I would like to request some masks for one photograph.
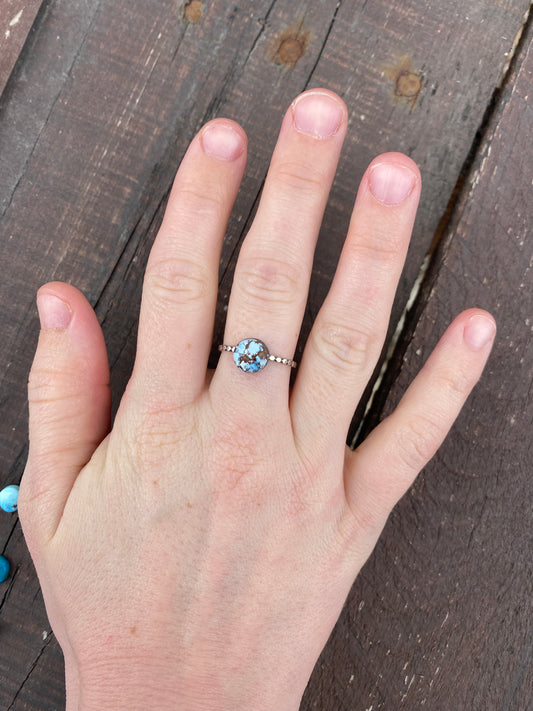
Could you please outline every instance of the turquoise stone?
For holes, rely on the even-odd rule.
[[[0,508],[7,512],[13,512],[17,511],[17,506],[19,490],[19,485],[9,485],[0,491]]]
[[[264,368],[268,362],[269,354],[268,350],[265,344],[258,339],[252,338],[247,338],[238,343],[233,354],[234,363],[245,372],[256,372]]]
[[[2,555],[0,555],[0,582],[4,582],[9,575],[10,569],[10,564],[8,560]]]

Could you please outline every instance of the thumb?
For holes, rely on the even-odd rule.
[[[103,335],[95,313],[81,292],[68,284],[53,282],[42,286],[37,293],[37,303],[41,325],[39,340],[28,383],[29,416],[29,448],[28,461],[21,483],[19,501],[19,515],[29,547],[48,542],[54,535],[70,492],[78,474],[108,432],[110,424],[110,403],[109,370]]]

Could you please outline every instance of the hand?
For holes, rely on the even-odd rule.
[[[144,283],[135,366],[110,433],[109,375],[104,341],[95,314],[81,293],[67,284],[49,283],[37,292],[42,329],[29,383],[30,449],[19,498],[20,519],[40,579],[50,621],[65,656],[68,709],[247,711],[296,710],[314,665],[336,621],[354,579],[373,548],[390,511],[441,443],[485,365],[496,329],[492,317],[478,308],[463,312],[451,324],[394,413],[380,423],[355,452],[345,445],[351,417],[379,356],[415,216],[421,185],[417,166],[403,154],[389,153],[375,158],[362,178],[344,248],[328,295],[313,326],[291,391],[289,365],[270,361],[262,371],[248,374],[236,367],[232,353],[222,352],[215,372],[207,372],[216,303],[218,266],[225,228],[245,166],[246,137],[240,125],[218,118],[203,127],[191,144],[179,168],[163,222],[149,258]],[[245,337],[263,338],[275,356],[293,357],[307,296],[314,246],[347,126],[347,108],[333,92],[313,89],[297,98],[286,113],[255,220],[240,252],[229,303],[224,344],[235,345]]]

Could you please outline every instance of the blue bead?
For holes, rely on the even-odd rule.
[[[264,368],[268,362],[269,354],[267,347],[262,341],[254,338],[248,338],[239,342],[233,354],[235,364],[245,372],[256,372]]]
[[[0,508],[7,512],[13,512],[17,511],[17,506],[19,490],[19,485],[7,485],[4,489],[0,491]]]
[[[4,582],[8,578],[10,570],[10,564],[8,560],[2,555],[0,555],[0,582]]]

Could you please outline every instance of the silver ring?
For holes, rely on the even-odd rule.
[[[245,372],[256,372],[263,369],[269,361],[277,362],[294,368],[298,365],[294,360],[277,356],[271,355],[265,343],[259,339],[255,338],[247,338],[242,340],[235,346],[226,345],[222,344],[218,346],[218,351],[229,351],[233,353],[233,358],[236,365]]]

